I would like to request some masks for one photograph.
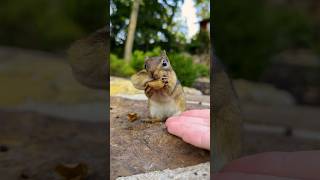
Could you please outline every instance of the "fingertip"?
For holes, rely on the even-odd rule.
[[[171,130],[173,126],[174,127],[178,126],[179,122],[179,117],[174,116],[169,118],[168,118],[165,123],[165,124],[167,128],[171,128]]]
[[[168,126],[172,125],[172,123],[176,122],[178,118],[179,117],[173,116],[171,117],[170,117],[166,120],[165,125]]]
[[[200,126],[194,126],[194,128],[184,132],[182,136],[182,139],[186,142],[191,144],[197,147],[199,147],[205,149],[210,150],[210,130],[208,127]]]
[[[183,134],[184,130],[183,125],[182,127],[179,123],[175,122],[168,122],[170,123],[166,123],[167,131],[171,134],[181,137]]]

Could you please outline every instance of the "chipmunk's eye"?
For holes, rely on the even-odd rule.
[[[147,69],[147,65],[145,64],[144,63],[144,68]]]

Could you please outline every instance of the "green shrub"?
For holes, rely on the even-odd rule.
[[[127,77],[131,76],[132,75],[136,72],[130,65],[131,64],[126,63],[123,59],[118,58],[116,55],[112,54],[110,54],[110,74],[114,76]]]
[[[137,71],[141,70],[144,66],[144,60],[145,56],[143,51],[142,51],[137,50],[133,52],[131,61],[130,62],[130,66]]]
[[[209,77],[209,67],[205,66],[207,65],[199,64],[195,64],[194,67],[195,65],[195,69],[197,73],[197,77]]]
[[[195,65],[194,67],[194,64],[192,58],[181,54],[169,54],[169,59],[172,66],[176,73],[176,74],[182,85],[187,86],[191,86],[196,78],[199,76],[198,72]]]
[[[193,54],[197,54],[208,53],[209,51],[210,40],[209,35],[207,31],[200,30],[199,33],[194,36],[191,42],[187,46],[188,51]]]
[[[137,71],[142,70],[140,69],[144,68],[144,61],[146,56],[150,57],[157,56],[161,53],[161,49],[160,47],[156,47],[151,51],[145,52],[137,50],[134,51],[132,57],[132,59],[130,63],[131,67],[135,69]]]
[[[209,69],[207,66],[200,64],[194,64],[191,57],[183,54],[175,53],[169,53],[168,56],[172,66],[176,73],[178,78],[183,86],[191,86],[194,81],[197,77],[205,76],[209,76]],[[128,77],[144,68],[144,60],[146,56],[151,57],[155,56],[159,56],[161,52],[161,48],[157,47],[151,51],[145,52],[137,50],[133,52],[132,58],[129,64],[125,63],[124,59],[120,59],[115,55],[111,53],[111,64],[110,62],[111,75],[126,77]]]

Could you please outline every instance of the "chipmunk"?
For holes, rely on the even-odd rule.
[[[179,114],[185,110],[186,106],[186,102],[184,92],[182,86],[179,81],[173,69],[167,56],[165,51],[162,51],[160,56],[152,57],[145,57],[145,68],[132,76],[131,81],[135,88],[142,90],[145,90],[145,93],[148,98],[148,108],[150,113],[151,121],[154,122],[161,121],[165,121],[168,117]]]

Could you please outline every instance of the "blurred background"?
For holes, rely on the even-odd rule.
[[[17,0],[11,1],[1,1],[1,26],[0,43],[4,45],[24,48],[41,50],[58,53],[58,52],[63,53],[70,44],[72,42],[91,33],[97,29],[103,27],[107,21],[106,20],[106,15],[107,11],[105,2],[94,0],[94,1],[76,0],[64,1],[60,0],[56,1],[44,0],[34,0],[27,2],[21,2]]]
[[[233,81],[245,119],[245,153],[250,154],[259,152],[280,150],[285,151],[319,149],[320,135],[320,60],[320,2],[315,0],[244,0],[240,1],[224,0],[213,4],[214,10],[212,20],[214,24],[214,34],[213,41],[217,56],[221,59]]]
[[[108,11],[108,3],[100,0],[71,0],[67,1],[59,0],[36,0],[24,1],[15,0],[0,2],[0,110],[0,169],[1,179],[61,179],[61,175],[72,174],[80,179],[87,177],[91,179],[106,179],[106,120],[108,116],[106,109],[107,94],[105,90],[92,89],[83,85],[76,80],[70,64],[74,63],[69,59],[77,59],[68,56],[68,49],[74,42],[81,39],[88,44],[98,41],[93,37],[89,43],[87,37],[98,29],[106,26]],[[87,52],[88,47],[96,49],[95,43],[89,46],[83,47],[73,52],[72,56],[77,52]],[[93,64],[96,60],[89,59]]]
[[[111,180],[117,177],[156,171],[162,171],[163,177],[171,177],[170,172],[161,170],[180,168],[195,165],[209,161],[210,156],[209,152],[195,147],[168,133],[163,122],[157,123],[145,123],[150,120],[147,99],[143,90],[138,90],[134,88],[130,80],[130,76],[144,69],[144,61],[145,57],[159,56],[162,49],[166,51],[174,70],[184,89],[186,95],[187,109],[201,109],[210,107],[210,82],[209,78],[210,60],[210,0],[110,0],[110,124],[110,166]],[[194,174],[192,169],[186,169],[190,174]],[[192,178],[188,174],[185,179]],[[146,175],[147,179],[154,179]]]

